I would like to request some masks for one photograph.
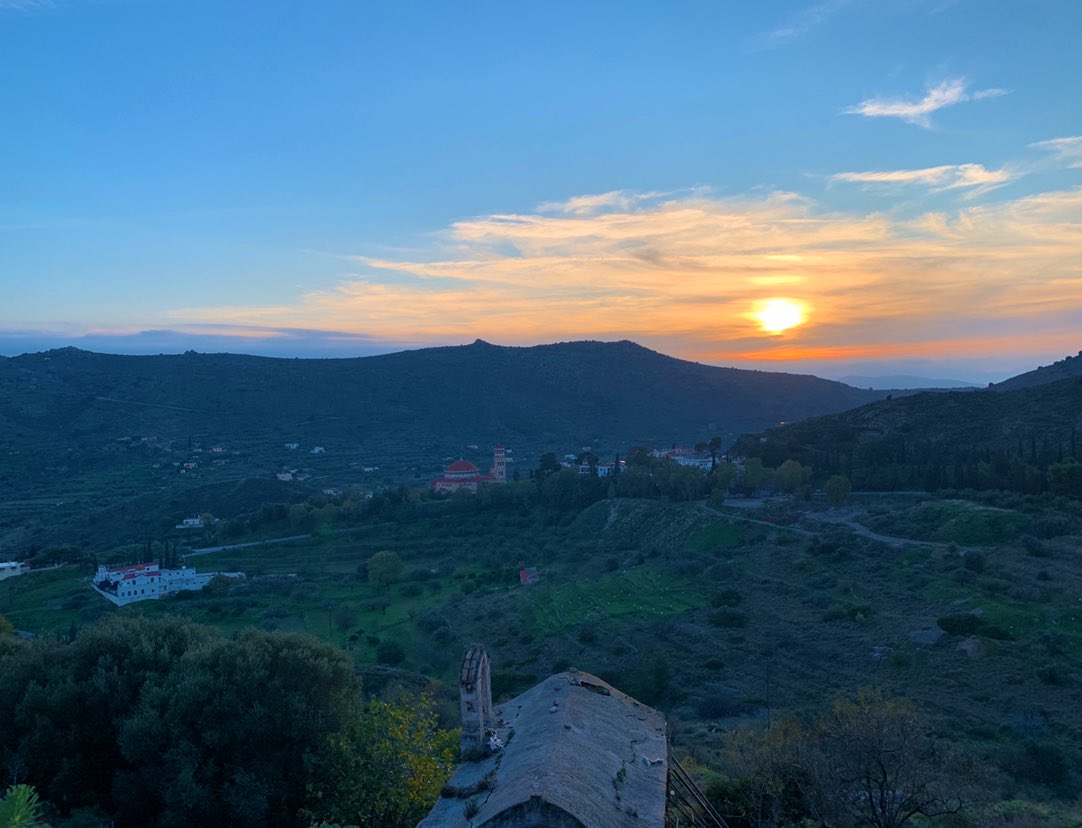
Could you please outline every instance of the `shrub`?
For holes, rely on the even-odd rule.
[[[696,711],[702,719],[713,719],[736,715],[742,712],[740,703],[729,695],[721,692],[714,692],[697,700],[695,704]]]
[[[739,611],[727,608],[721,608],[709,613],[708,620],[711,625],[724,628],[739,628],[746,627],[748,623],[747,615]]]
[[[1034,557],[1048,557],[1048,552],[1046,546],[1040,539],[1031,535],[1024,535],[1021,539],[1022,546],[1028,554]]]
[[[1054,787],[1063,783],[1067,775],[1067,763],[1063,751],[1056,745],[1042,742],[1028,741],[1015,755],[1010,762],[1010,772],[1017,778]]]
[[[406,653],[402,645],[394,641],[383,641],[378,645],[376,655],[378,663],[390,666],[395,666],[401,663],[405,658]]]
[[[978,635],[988,638],[999,640],[1005,640],[1010,636],[1000,627],[990,624],[981,617],[968,613],[960,613],[942,617],[936,621],[938,626],[950,635]]]
[[[979,552],[970,550],[965,553],[963,561],[965,567],[969,570],[976,573],[984,572],[986,560],[984,555]]]
[[[953,635],[971,635],[976,634],[987,624],[981,617],[968,613],[945,615],[937,620],[937,625],[947,633]]]
[[[724,589],[714,594],[711,599],[712,606],[717,607],[734,607],[739,605],[742,600],[742,596],[737,590],[731,589]]]
[[[1067,678],[1059,669],[1056,665],[1048,665],[1038,670],[1037,675],[1041,682],[1047,685],[1060,686],[1067,683]]]
[[[846,619],[860,621],[866,620],[873,612],[871,605],[864,603],[851,603],[847,604],[834,604],[825,611],[822,617],[824,621],[833,621]]]

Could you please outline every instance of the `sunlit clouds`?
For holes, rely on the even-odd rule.
[[[884,117],[897,118],[909,123],[926,128],[932,127],[931,115],[941,109],[965,102],[1001,96],[1007,94],[1007,90],[996,88],[969,91],[969,81],[964,78],[948,78],[930,87],[922,98],[915,100],[911,98],[869,98],[856,105],[843,110],[844,114],[854,114],[869,117]]]
[[[1000,169],[990,170],[980,164],[969,163],[954,165],[944,165],[920,169],[881,171],[845,172],[833,175],[831,181],[862,184],[866,186],[897,187],[910,185],[923,186],[934,192],[966,189],[969,196],[979,195],[1014,180],[1018,174],[1005,167]]]
[[[845,358],[924,353],[939,346],[947,356],[982,356],[1011,336],[1057,351],[1082,328],[1082,190],[1076,188],[910,216],[836,211],[799,194],[779,192],[739,197],[711,197],[699,191],[676,197],[620,192],[578,197],[531,212],[481,216],[452,223],[425,255],[406,258],[350,256],[356,273],[331,289],[308,292],[290,306],[197,308],[172,313],[173,323],[202,321],[225,325],[320,328],[398,342],[442,344],[481,337],[510,345],[572,339],[633,339],[681,356],[719,361]],[[962,177],[989,177],[993,171],[941,167],[923,177],[949,189]]]
[[[1053,153],[1057,159],[1070,168],[1082,169],[1082,136],[1070,136],[1042,141],[1031,144],[1031,147],[1045,150]]]

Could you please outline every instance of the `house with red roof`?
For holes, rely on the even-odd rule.
[[[199,573],[183,565],[178,569],[161,569],[157,563],[142,563],[128,566],[109,568],[101,564],[92,580],[92,587],[100,594],[118,606],[144,600],[156,600],[165,595],[183,590],[199,591],[213,578],[219,575],[231,578],[244,578],[244,573],[207,572]]]

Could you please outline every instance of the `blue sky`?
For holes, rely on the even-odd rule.
[[[1082,273],[1076,256],[1082,236],[1081,4],[1070,0],[836,0],[817,3],[306,3],[145,0],[0,0],[0,287],[0,355],[67,344],[123,352],[222,350],[288,355],[355,355],[484,339],[517,346],[567,339],[631,339],[674,355],[720,364],[837,374],[906,371],[985,381],[1082,348]],[[770,331],[760,319],[763,303],[781,298],[800,309],[800,323]]]

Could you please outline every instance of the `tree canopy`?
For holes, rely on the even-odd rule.
[[[436,733],[429,706],[413,712],[408,701],[397,702],[395,717],[423,722],[413,730],[389,731],[369,742],[369,732],[385,725],[368,719],[389,716],[388,708],[365,707],[352,663],[343,653],[308,636],[247,630],[231,637],[176,617],[153,620],[113,615],[67,642],[55,639],[0,640],[0,743],[8,749],[3,761],[16,764],[47,801],[64,813],[74,808],[93,807],[113,816],[119,825],[288,826],[309,824],[314,765],[334,761],[345,750],[357,763],[372,763],[389,751],[410,752],[411,760],[434,780],[446,767],[447,738]],[[383,797],[388,803],[423,794],[396,790],[394,779],[369,776],[351,781],[365,790],[352,790],[350,779],[320,789],[319,807],[338,808],[337,798]],[[395,741],[408,735],[413,741],[403,747]],[[425,740],[412,735],[427,726]]]

